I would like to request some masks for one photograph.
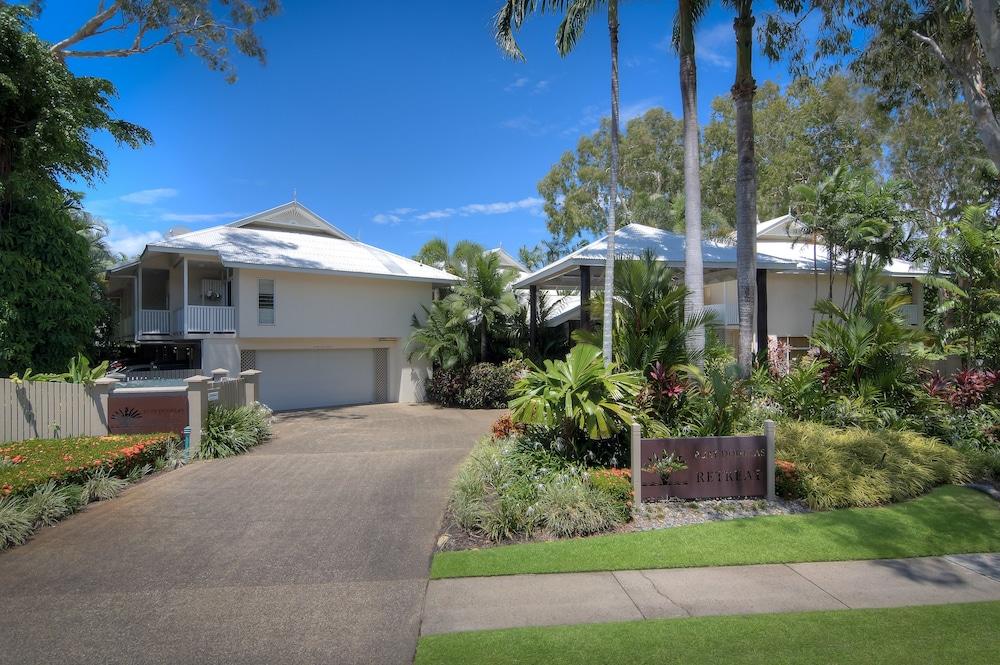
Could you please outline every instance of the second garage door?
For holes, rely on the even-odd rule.
[[[340,350],[295,350],[255,351],[256,368],[261,370],[261,401],[274,410],[286,410],[352,404],[370,403],[376,400],[376,370],[374,349],[344,349]]]

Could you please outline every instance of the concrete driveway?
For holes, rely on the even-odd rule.
[[[109,503],[98,504],[52,528],[42,529],[28,544],[0,553],[0,663],[33,663],[411,663],[435,536],[456,467],[500,412],[443,410],[426,405],[375,405],[284,414],[277,420],[275,438],[250,454],[230,459],[198,463],[148,479]]]

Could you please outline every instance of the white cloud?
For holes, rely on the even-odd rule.
[[[530,83],[530,79],[526,77],[519,77],[509,84],[504,88],[505,92],[511,92],[518,89],[523,88]]]
[[[490,215],[505,214],[521,210],[538,211],[545,201],[539,197],[527,197],[520,200],[469,204],[454,208],[447,208],[429,211],[416,216],[417,219],[422,221],[447,218],[455,216]]]
[[[547,80],[538,80],[534,85],[532,89],[534,94],[539,94],[545,92],[549,88],[550,82]]]
[[[133,231],[125,226],[121,226],[111,220],[104,219],[109,230],[105,239],[113,251],[122,253],[130,257],[139,254],[147,244],[156,242],[164,237],[160,231],[153,230],[143,231]]]
[[[434,210],[423,213],[416,216],[416,219],[423,221],[450,217],[455,214],[455,210],[450,208],[445,209]]]
[[[164,213],[160,218],[165,221],[172,221],[186,223],[192,223],[213,222],[237,219],[246,215],[244,213],[229,211],[214,213]]]
[[[732,58],[735,53],[735,35],[732,23],[724,22],[697,31],[695,35],[696,55],[697,59],[720,68],[731,69],[734,63]]]
[[[620,120],[624,123],[632,119],[643,115],[648,111],[655,107],[659,106],[659,98],[654,97],[639,100],[626,105],[620,109]]]
[[[390,211],[391,214],[403,216],[403,215],[407,215],[416,211],[416,208],[404,207],[400,207],[394,209]]]
[[[372,216],[372,221],[377,224],[396,224],[400,222],[402,218],[399,215],[390,213],[380,213]]]
[[[141,205],[151,205],[166,199],[174,197],[180,194],[178,190],[171,188],[156,188],[152,189],[142,190],[120,196],[119,199],[124,202]]]

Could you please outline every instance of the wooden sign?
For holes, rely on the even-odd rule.
[[[141,394],[112,392],[109,396],[109,433],[114,434],[127,434],[169,432],[181,434],[188,425],[188,401],[186,393],[182,392],[171,394]]]
[[[642,439],[638,434],[637,427],[633,427],[632,460],[633,489],[636,495],[636,501],[672,498],[689,499],[704,499],[750,497],[774,498],[774,423],[767,421],[764,436],[740,436],[652,439]]]

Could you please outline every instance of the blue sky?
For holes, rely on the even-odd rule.
[[[87,191],[87,208],[110,224],[112,245],[130,255],[174,225],[202,229],[289,201],[295,191],[300,202],[363,241],[409,256],[434,234],[513,249],[548,237],[535,184],[581,135],[592,131],[609,108],[607,21],[597,16],[574,53],[561,59],[552,46],[556,17],[535,17],[528,22],[518,38],[529,60],[521,64],[502,57],[491,39],[490,24],[500,0],[436,3],[390,2],[312,2],[285,0],[282,14],[259,27],[269,55],[266,67],[245,59],[237,61],[239,80],[231,85],[192,56],[180,57],[170,48],[126,59],[70,61],[75,73],[108,77],[118,87],[117,114],[152,130],[156,144],[140,150],[120,149],[103,136],[98,141],[110,158],[109,176]],[[666,44],[675,3],[636,0],[621,7],[621,92],[623,120],[659,105],[680,116],[677,60]],[[703,122],[708,116],[711,98],[728,92],[734,75],[731,12],[714,6],[698,30],[699,97]],[[35,28],[44,39],[56,40],[80,24],[96,3],[51,0]],[[787,82],[786,69],[756,57],[757,78]]]

